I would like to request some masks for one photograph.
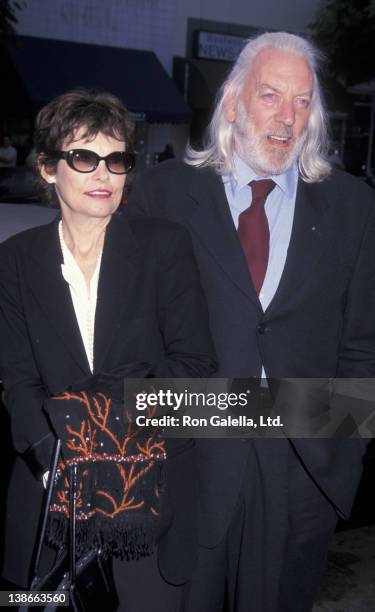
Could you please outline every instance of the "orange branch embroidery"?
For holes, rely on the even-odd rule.
[[[119,497],[103,489],[103,482],[101,487],[92,491],[92,495],[96,495],[109,505],[110,510],[99,506],[87,513],[82,514],[82,518],[88,518],[96,512],[113,519],[120,512],[142,508],[146,503],[141,498],[137,500],[133,490],[136,483],[150,471],[155,466],[155,459],[165,459],[165,448],[163,440],[155,439],[158,428],[154,428],[149,436],[144,440],[136,442],[132,449],[132,455],[127,453],[129,444],[141,431],[142,427],[134,427],[130,413],[126,411],[126,416],[128,420],[124,439],[120,438],[110,428],[111,423],[110,419],[112,400],[102,393],[98,393],[94,396],[90,396],[84,391],[74,393],[68,391],[53,399],[58,400],[74,400],[79,402],[84,408],[88,418],[80,421],[80,425],[75,428],[70,425],[66,425],[66,430],[69,436],[65,446],[76,456],[59,465],[59,474],[63,475],[66,468],[72,463],[107,461],[112,461],[116,467],[122,484]],[[57,492],[57,499],[61,505],[60,510],[67,514],[69,505],[69,480],[64,476],[63,485]],[[115,447],[117,453],[98,453],[96,448],[104,445],[99,436],[100,431]],[[77,508],[83,508],[83,481],[89,474],[87,469],[82,472],[77,495]],[[156,406],[147,408],[147,415],[151,417],[156,414]],[[158,511],[151,505],[148,511],[158,517]],[[160,497],[155,490],[155,498]],[[139,452],[137,456],[135,449]]]

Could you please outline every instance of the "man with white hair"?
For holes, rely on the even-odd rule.
[[[135,183],[128,212],[169,218],[185,225],[191,233],[210,312],[210,323],[223,377],[253,378],[255,388],[262,376],[270,379],[295,378],[374,377],[375,371],[375,212],[373,192],[357,179],[331,168],[326,158],[326,121],[317,74],[318,51],[304,39],[287,33],[266,33],[249,41],[238,58],[220,92],[204,150],[198,152],[189,147],[185,162],[167,162],[141,176]],[[311,609],[324,568],[328,546],[339,516],[348,518],[362,472],[362,449],[358,440],[255,439],[197,440],[200,491],[199,556],[188,605],[188,611],[221,612],[306,612]],[[259,384],[259,397],[268,394],[264,382]]]

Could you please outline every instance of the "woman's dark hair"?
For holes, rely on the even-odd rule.
[[[59,206],[54,186],[46,182],[40,175],[39,169],[42,164],[48,172],[55,172],[58,161],[55,152],[61,150],[64,144],[74,142],[78,130],[84,127],[84,132],[80,134],[80,138],[94,139],[99,132],[125,142],[126,151],[134,153],[134,126],[125,107],[117,97],[109,93],[91,90],[77,89],[58,96],[41,109],[37,116],[34,133],[34,142],[38,169],[37,186],[44,200],[53,206]]]

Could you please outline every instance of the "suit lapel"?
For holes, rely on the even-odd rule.
[[[192,173],[189,195],[197,205],[191,217],[187,221],[192,231],[216,261],[226,275],[241,291],[247,297],[260,309],[260,302],[253,286],[246,262],[231,215],[222,181],[212,169],[206,169]]]
[[[325,229],[323,223],[323,217],[327,207],[327,202],[321,192],[319,184],[307,184],[299,179],[291,238],[284,269],[275,295],[265,312],[270,315],[275,311],[279,311],[283,304],[291,304],[310,277],[313,270],[321,256],[326,245]]]
[[[39,234],[30,252],[30,259],[27,265],[28,271],[26,277],[30,283],[30,289],[42,310],[69,351],[72,357],[82,369],[83,373],[89,373],[90,371],[74,310],[69,288],[62,275],[61,266],[63,259],[58,236],[58,219],[44,228],[45,231]]]
[[[119,220],[115,214],[107,228],[101,264],[98,288],[98,295],[95,318],[94,347],[94,373],[100,372],[112,342],[118,332],[119,321],[124,314],[127,305],[132,301],[131,288],[133,279],[138,269],[140,251],[127,221],[123,216]]]

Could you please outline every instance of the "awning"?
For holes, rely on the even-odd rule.
[[[92,88],[110,92],[118,96],[132,113],[145,115],[145,120],[149,122],[168,123],[183,123],[189,121],[191,113],[190,109],[153,52],[123,48],[111,47],[57,40],[23,36],[19,36],[8,48],[11,61],[32,108],[36,112],[57,95],[78,87]]]

